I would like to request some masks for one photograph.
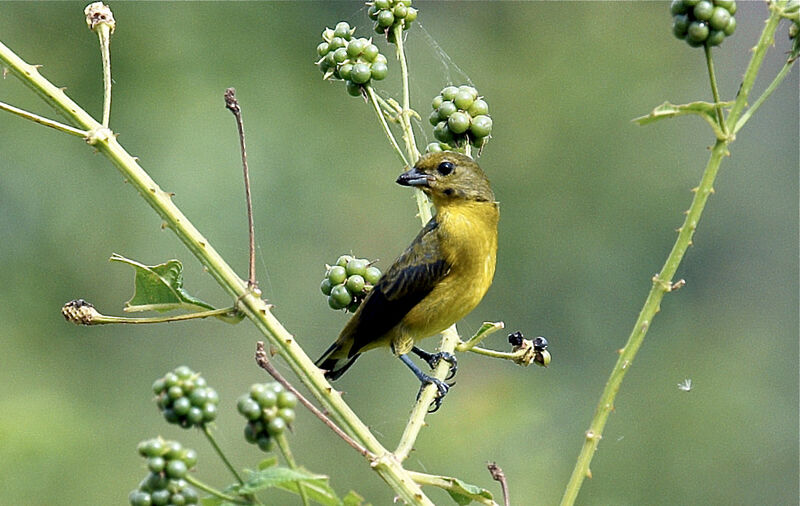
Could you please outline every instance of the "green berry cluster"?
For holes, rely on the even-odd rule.
[[[460,146],[468,142],[480,149],[488,139],[492,130],[492,120],[488,113],[488,104],[479,96],[477,90],[473,87],[464,85],[459,87],[453,86],[446,86],[432,101],[433,110],[429,117],[430,122],[434,127],[434,136],[443,143]]]
[[[248,420],[244,430],[245,439],[250,443],[257,444],[260,449],[268,453],[273,447],[274,437],[281,435],[285,430],[295,419],[296,415],[294,409],[297,403],[297,398],[293,393],[288,391],[279,383],[253,384],[248,394],[244,394],[238,399],[237,406],[238,411]]]
[[[332,77],[346,81],[347,92],[353,96],[359,96],[363,85],[369,84],[372,79],[381,80],[385,78],[388,72],[387,60],[385,56],[380,53],[378,47],[372,43],[370,39],[353,37],[354,30],[345,22],[339,22],[334,29],[326,28],[322,34],[323,41],[317,47],[317,52],[320,58],[317,63],[318,67],[325,75],[325,79]]]
[[[374,27],[375,32],[381,34],[385,34],[388,42],[395,43],[394,27],[398,25],[402,25],[404,29],[408,29],[413,21],[416,20],[418,13],[417,9],[411,7],[412,0],[374,0],[366,3],[369,6],[368,13],[369,18],[375,22]]]
[[[129,495],[129,501],[132,506],[177,506],[193,504],[198,504],[199,500],[197,492],[189,486],[185,479],[189,469],[195,466],[197,459],[197,454],[194,450],[183,448],[179,442],[163,440],[161,437],[140,442],[137,449],[140,454],[147,459],[147,465],[150,472],[140,483],[138,489],[133,490]]]
[[[737,9],[736,2],[732,0],[673,0],[670,9],[673,16],[673,34],[678,38],[684,40],[692,47],[706,46],[717,46],[727,37],[734,33],[736,26],[736,21],[733,16]]]
[[[206,380],[186,366],[180,366],[153,382],[153,390],[156,395],[156,403],[167,421],[185,428],[202,425],[215,419],[218,413],[217,406],[219,402],[219,396],[213,388],[207,386]]]
[[[324,278],[320,286],[322,293],[328,297],[328,304],[333,310],[345,309],[351,312],[355,312],[360,304],[382,275],[380,269],[371,265],[370,260],[357,258],[350,255],[341,255],[334,266],[326,266],[327,270]]]

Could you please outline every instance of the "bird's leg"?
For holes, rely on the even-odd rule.
[[[427,363],[432,369],[436,368],[441,360],[444,360],[450,364],[450,368],[447,376],[444,380],[450,380],[456,375],[458,368],[457,359],[453,354],[446,352],[429,353],[415,346],[414,346],[411,351]]]
[[[423,389],[429,384],[434,384],[437,388],[438,392],[432,404],[432,409],[429,409],[430,414],[436,411],[440,408],[444,396],[449,392],[450,385],[432,376],[426,374],[409,358],[407,354],[402,354],[398,356],[402,362],[414,373],[421,383],[420,389],[417,395],[417,399],[421,394]]]

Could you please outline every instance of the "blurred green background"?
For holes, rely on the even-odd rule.
[[[547,370],[461,355],[458,382],[439,413],[430,416],[407,466],[498,489],[484,465],[496,460],[509,478],[513,504],[556,504],[562,494],[604,383],[673,240],[714,139],[705,122],[691,116],[640,128],[629,121],[661,103],[711,99],[702,52],[672,37],[667,2],[419,2],[419,21],[408,35],[413,104],[426,119],[431,98],[445,85],[470,79],[487,98],[494,121],[493,139],[480,159],[501,202],[500,251],[496,281],[481,305],[458,326],[468,336],[485,320],[503,320],[509,330],[548,337],[554,362]],[[118,26],[112,42],[114,91],[111,125],[128,148],[228,261],[246,276],[247,241],[239,157],[233,119],[223,106],[222,91],[233,85],[244,108],[255,201],[260,285],[281,320],[315,359],[344,325],[347,315],[329,310],[318,288],[325,264],[348,252],[380,260],[384,269],[419,229],[410,192],[393,183],[401,169],[369,108],[337,83],[323,82],[313,63],[321,30],[344,18],[367,36],[372,28],[358,2],[112,3]],[[181,363],[202,372],[222,397],[217,437],[239,467],[254,467],[263,455],[241,439],[243,421],[234,408],[236,396],[265,377],[252,360],[257,333],[246,321],[236,327],[214,321],[131,328],[112,326],[85,328],[65,323],[58,310],[69,299],[86,298],[107,314],[119,314],[132,292],[132,271],[106,261],[113,251],[152,265],[174,257],[184,261],[187,289],[220,307],[231,302],[109,163],[79,140],[3,113],[0,117],[0,337],[0,504],[122,504],[146,472],[135,444],[158,433],[200,450],[199,477],[223,487],[230,479],[199,433],[166,425],[152,403],[151,381]],[[738,135],[678,276],[687,286],[667,298],[621,390],[578,503],[594,505],[673,504],[796,504],[798,496],[798,74],[796,70]],[[86,29],[80,3],[3,3],[0,7],[0,39],[99,118],[102,86],[96,37]],[[335,385],[387,446],[395,447],[417,390],[413,376],[386,352],[372,352]],[[358,456],[305,411],[300,411],[291,440],[298,459],[314,471],[327,473],[338,492],[355,489],[375,505],[391,504],[392,493]],[[714,52],[722,96],[733,99],[767,13],[762,2],[741,2],[737,34]],[[0,81],[0,100],[52,116],[51,110],[12,76]],[[783,24],[755,89],[762,91],[783,63],[789,42]],[[398,94],[397,65],[380,87],[384,95]],[[421,147],[433,137],[426,120],[417,129]],[[486,344],[506,350],[505,333],[497,333]],[[445,492],[429,490],[435,503],[452,504]],[[290,495],[274,495],[269,504],[294,504]],[[691,394],[677,389],[684,377],[694,380]]]

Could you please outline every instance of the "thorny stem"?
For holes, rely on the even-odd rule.
[[[727,145],[733,140],[729,137],[716,141],[698,187],[693,190],[695,194],[677,238],[660,272],[654,277],[650,291],[626,344],[622,349],[604,389],[589,428],[586,432],[584,443],[561,501],[561,506],[570,506],[574,504],[584,479],[590,475],[590,463],[599,444],[608,417],[613,409],[615,397],[628,370],[658,310],[664,294],[672,290],[672,280],[693,237],[709,195],[713,192],[713,185],[723,157],[728,155]],[[742,85],[727,119],[726,131],[730,131],[732,125],[737,125],[737,120],[744,107],[766,53],[772,43],[780,18],[780,9],[771,8],[771,13],[746,70]]]
[[[288,382],[270,362],[262,340],[256,343],[256,361],[258,365],[272,376],[277,381],[294,394],[303,405],[332,430],[348,444],[365,457],[372,459],[374,456],[363,447],[344,432],[329,418],[300,393],[292,384]]]
[[[230,296],[238,300],[240,310],[281,354],[295,374],[345,430],[375,456],[370,466],[392,487],[401,499],[411,504],[432,505],[432,503],[394,457],[386,450],[342,398],[341,393],[334,389],[289,332],[270,311],[270,306],[251,291],[236,273],[172,201],[170,193],[163,191],[130,154],[120,145],[115,136],[39,73],[37,68],[24,62],[6,46],[0,42],[0,59],[14,74],[58,111],[89,133],[89,143],[110,159],[127,181],[157,213]]]

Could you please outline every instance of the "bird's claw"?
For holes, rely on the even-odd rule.
[[[435,413],[441,406],[444,396],[448,393],[451,386],[455,385],[455,382],[451,383],[447,383],[432,376],[427,376],[423,381],[417,396],[417,401],[425,388],[430,384],[436,385],[437,393],[428,410],[428,413]]]
[[[451,353],[443,351],[435,353],[429,353],[415,347],[412,351],[428,364],[431,369],[435,369],[443,359],[450,364],[450,368],[445,380],[450,380],[456,375],[458,368],[457,358]]]

